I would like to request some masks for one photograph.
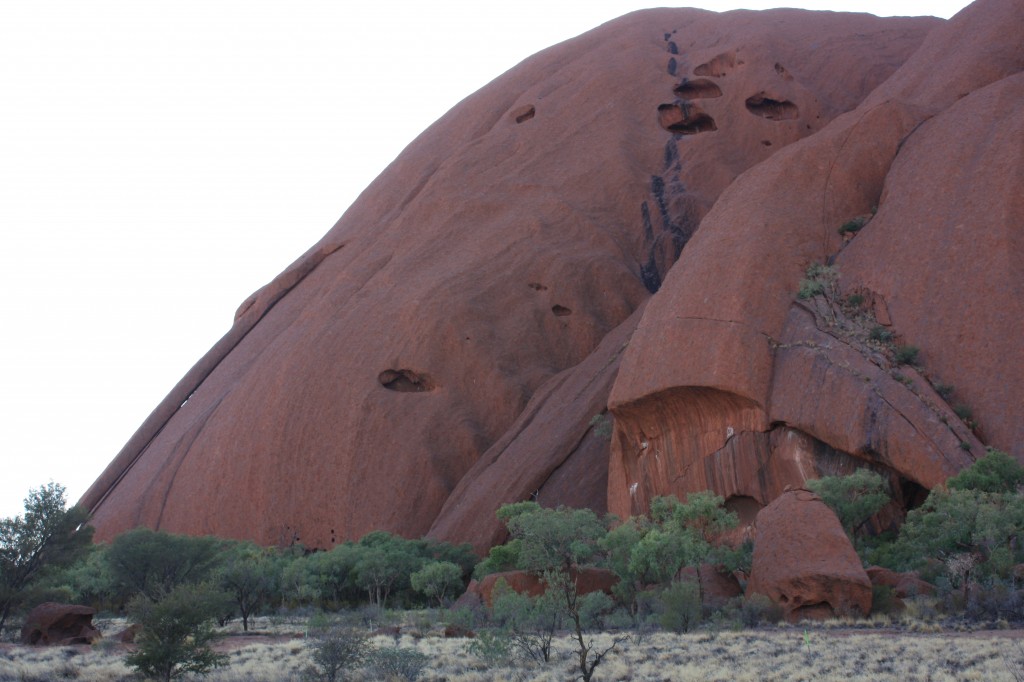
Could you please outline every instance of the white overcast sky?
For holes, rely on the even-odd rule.
[[[460,100],[535,52],[652,2],[626,0],[475,2],[291,2],[0,0],[0,286],[4,295],[0,341],[0,518],[20,513],[27,490],[52,480],[65,485],[74,503],[175,383],[229,327],[236,307],[325,233],[363,189],[416,135]],[[787,6],[900,15],[952,16],[965,0],[796,0]],[[700,0],[698,6],[717,11],[776,6],[769,0]]]

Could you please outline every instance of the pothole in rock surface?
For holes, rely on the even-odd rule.
[[[721,97],[723,93],[720,87],[712,81],[707,79],[699,78],[691,80],[685,79],[678,85],[674,89],[674,93],[681,99],[689,99],[714,98]]]
[[[568,316],[572,314],[572,310],[570,308],[557,304],[551,307],[552,313],[556,316],[561,317]]]
[[[689,135],[718,130],[713,118],[692,105],[684,104],[663,104],[658,107],[659,123],[666,131],[684,135]]]
[[[378,381],[386,389],[399,392],[426,392],[434,390],[436,386],[429,376],[406,369],[398,369],[396,370],[385,370],[379,374]]]
[[[789,100],[771,98],[763,91],[748,98],[745,102],[746,108],[752,113],[763,118],[775,121],[796,119],[799,115],[799,108]]]
[[[516,124],[520,124],[530,120],[536,115],[536,108],[532,105],[526,105],[528,106],[521,107],[517,109],[511,114],[514,119]]]

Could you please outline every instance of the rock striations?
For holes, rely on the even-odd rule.
[[[653,496],[713,488],[748,521],[787,489],[814,477],[867,465],[889,476],[907,504],[994,445],[1024,458],[1024,192],[1024,6],[1017,0],[979,0],[951,20],[783,10],[713,13],[683,8],[635,12],[533,56],[462,102],[417,138],[310,251],[239,307],[233,327],[174,388],[83,497],[101,541],[135,526],[325,548],[375,529],[473,544],[482,551],[503,537],[493,513],[502,503],[527,499],[628,513],[644,512]],[[917,367],[896,365],[894,347],[917,346]],[[798,299],[803,279],[816,295]]]

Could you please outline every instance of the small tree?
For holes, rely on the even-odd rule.
[[[410,574],[410,579],[413,589],[422,594],[429,599],[436,600],[439,608],[443,607],[446,595],[462,587],[462,569],[454,563],[446,561],[437,561],[426,564],[420,570]]]
[[[12,609],[20,602],[25,590],[47,569],[69,565],[86,553],[91,541],[93,528],[84,525],[88,515],[80,506],[66,509],[65,488],[52,482],[37,489],[32,489],[24,501],[25,515],[0,520],[0,633]]]
[[[528,502],[502,507],[498,513],[499,518],[503,518],[512,536],[521,540],[519,567],[540,577],[547,584],[546,591],[553,591],[558,604],[571,624],[577,646],[578,669],[584,682],[590,682],[596,668],[623,638],[616,638],[610,646],[599,651],[585,634],[589,610],[588,601],[577,590],[576,575],[579,568],[600,558],[600,542],[607,533],[605,526],[592,510],[567,508],[547,509]]]
[[[243,631],[248,632],[249,618],[259,613],[276,589],[278,564],[264,550],[251,543],[241,543],[232,549],[229,557],[216,573],[216,579],[221,588],[231,596],[243,622]]]
[[[209,647],[214,637],[213,620],[225,611],[228,596],[208,586],[179,585],[157,601],[153,601],[141,594],[130,602],[128,610],[131,619],[142,626],[137,639],[138,649],[126,656],[125,662],[147,678],[168,681],[190,674],[203,674],[214,668],[227,663],[227,657],[216,653]]]

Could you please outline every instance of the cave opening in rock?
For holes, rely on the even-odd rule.
[[[680,99],[690,99],[713,98],[721,97],[723,93],[721,89],[717,84],[710,80],[701,78],[691,80],[685,79],[678,85],[674,88],[674,92]]]
[[[717,126],[712,117],[698,110],[693,106],[688,106],[684,104],[663,104],[658,107],[659,117],[659,122],[664,129],[673,133],[685,135],[690,135],[717,130]]]
[[[399,369],[397,370],[385,370],[379,374],[378,381],[386,389],[398,392],[426,392],[435,389],[435,384],[426,374],[420,374],[408,369]]]
[[[781,100],[769,97],[762,92],[749,97],[745,102],[746,108],[752,113],[763,118],[774,121],[796,119],[799,115],[799,108],[789,100]]]

